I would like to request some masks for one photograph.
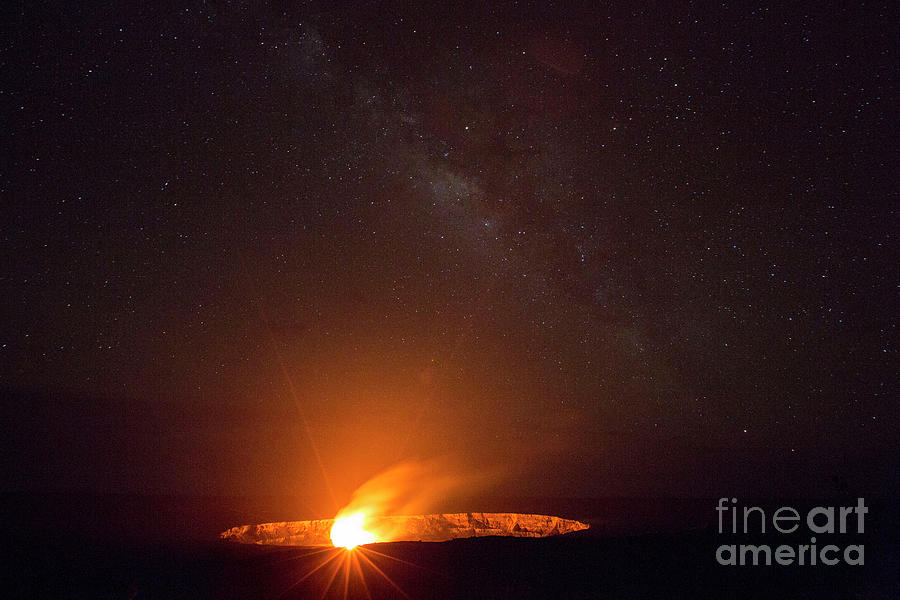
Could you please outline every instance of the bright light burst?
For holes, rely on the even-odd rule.
[[[362,512],[356,512],[336,519],[330,534],[332,542],[335,547],[342,547],[348,549],[352,549],[359,545],[373,543],[377,541],[376,535],[364,529],[366,515]]]

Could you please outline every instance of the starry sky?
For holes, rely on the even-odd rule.
[[[306,3],[288,8],[241,2],[66,4],[47,2],[5,7],[0,54],[5,141],[0,180],[3,207],[0,340],[4,489],[127,492],[320,494],[324,476],[339,498],[396,461],[451,455],[464,469],[497,473],[495,492],[550,496],[895,493],[897,464],[896,33],[889,3],[791,3],[791,7],[700,2],[558,5],[503,2],[437,7],[427,3]]]

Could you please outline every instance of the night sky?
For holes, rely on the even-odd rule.
[[[688,3],[543,8],[514,2],[445,6],[363,3],[353,9],[324,2],[279,8],[251,3],[44,3],[4,7],[0,91],[5,137],[0,179],[2,462],[4,490],[323,495],[330,484],[338,500],[396,461],[449,456],[464,471],[494,474],[490,493],[556,496],[896,493],[897,454],[897,31],[890,3],[774,6]]]

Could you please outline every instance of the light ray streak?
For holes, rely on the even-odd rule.
[[[322,595],[320,596],[320,600],[324,600],[331,588],[339,571],[341,571],[342,566],[346,564],[347,559],[346,552],[338,554],[342,560],[336,562],[330,574],[326,583],[325,583]]]
[[[315,573],[340,556],[336,551],[334,554],[327,558],[308,572],[302,577],[290,585],[282,592],[275,597],[281,598],[291,590],[310,577]]]
[[[375,550],[370,547],[364,549],[366,552],[374,554],[397,562],[417,568],[421,570],[429,572],[436,575],[446,576],[446,574],[416,564],[412,562],[382,553]]]
[[[260,317],[265,326],[273,352],[276,357],[282,375],[288,386],[291,398],[302,424],[306,438],[311,448],[335,510],[338,508],[338,503],[329,478],[326,471],[317,445],[312,434],[311,428],[298,396],[293,380],[288,371],[283,358],[276,338],[261,299],[257,306]],[[251,275],[242,255],[241,262],[245,276],[252,289],[258,289],[253,283]]]
[[[412,600],[391,578],[370,559],[363,553],[359,553],[359,557],[363,559],[407,600]]]
[[[368,600],[372,600],[372,597],[365,579],[365,575],[363,571],[360,563],[358,554],[355,552],[351,553],[351,558],[354,562],[354,565],[357,572],[364,591]]]

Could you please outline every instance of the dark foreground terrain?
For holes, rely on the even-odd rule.
[[[546,539],[480,538],[438,543],[403,542],[375,545],[358,551],[344,564],[344,550],[250,546],[217,541],[214,534],[246,515],[228,515],[232,501],[220,499],[30,496],[5,496],[4,559],[2,569],[4,597],[39,598],[358,598],[787,598],[900,598],[896,503],[872,502],[866,533],[843,543],[865,543],[865,566],[720,566],[714,556],[720,543],[749,543],[748,539],[726,539],[715,530],[714,501],[609,501],[551,502],[559,509],[570,508],[566,516],[587,518],[578,511],[595,512],[592,530]],[[808,538],[780,539],[769,536],[756,543],[808,543]]]

